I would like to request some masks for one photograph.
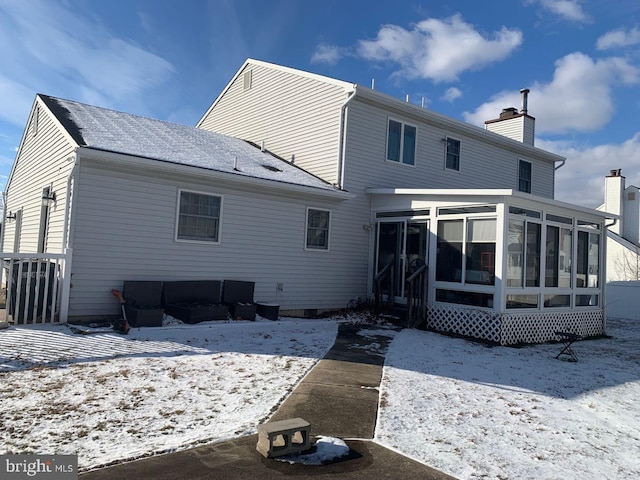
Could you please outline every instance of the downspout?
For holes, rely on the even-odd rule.
[[[563,159],[558,166],[554,166],[554,171],[556,171],[564,166],[566,162],[566,159]]]
[[[62,244],[62,251],[65,255],[64,265],[62,273],[62,289],[60,299],[60,321],[66,323],[68,320],[69,307],[70,299],[71,277],[73,254],[72,242],[73,236],[71,231],[74,223],[71,218],[75,210],[74,206],[75,202],[77,181],[76,178],[79,167],[80,158],[77,147],[72,158],[74,164],[67,179],[66,192],[66,199]]]
[[[6,227],[7,219],[7,195],[6,190],[2,192],[3,209],[1,229],[0,236],[0,253],[4,253],[4,243]]]
[[[65,209],[63,232],[62,245],[63,254],[67,248],[71,248],[71,244],[69,230],[71,224],[70,219],[73,202],[73,197],[75,197],[75,184],[78,183],[74,181],[79,167],[79,162],[80,158],[76,148],[74,151],[74,156],[69,158],[73,158],[74,164],[68,177],[66,186],[67,198]],[[73,192],[71,188],[72,182],[74,186]]]
[[[344,175],[345,138],[346,118],[346,110],[348,105],[356,95],[357,85],[353,84],[353,92],[349,92],[349,96],[344,102],[341,108],[340,114],[338,160],[337,169],[337,186],[341,189],[343,189]]]

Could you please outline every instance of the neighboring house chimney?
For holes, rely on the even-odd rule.
[[[500,134],[531,146],[534,146],[535,128],[535,118],[528,114],[528,99],[529,89],[522,89],[520,92],[522,96],[521,110],[518,112],[517,108],[513,107],[503,109],[498,119],[485,121],[485,129]]]
[[[611,170],[609,175],[605,179],[604,203],[603,208],[605,212],[616,214],[620,217],[614,226],[609,227],[609,230],[621,236],[623,231],[623,222],[624,218],[623,213],[623,196],[625,188],[625,177],[621,175],[621,169],[616,170]]]

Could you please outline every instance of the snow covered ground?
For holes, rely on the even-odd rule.
[[[72,334],[66,326],[32,326],[0,331],[0,442],[2,453],[79,454],[79,469],[85,470],[118,461],[186,448],[199,444],[256,432],[257,425],[265,420],[305,374],[333,344],[337,330],[336,321],[305,321],[209,323],[134,329],[126,336],[111,333],[87,335]]]
[[[381,402],[376,438],[380,442],[458,478],[465,479],[638,479],[640,475],[640,322],[609,320],[608,334],[614,338],[579,342],[573,345],[580,361],[572,363],[555,359],[562,345],[550,344],[519,348],[490,347],[429,332],[404,330],[396,336],[387,355],[382,387]]]
[[[0,450],[4,453],[79,453],[79,466],[84,470],[132,458],[187,448],[194,445],[255,432],[256,425],[265,420],[304,375],[331,346],[337,331],[337,320],[287,320],[276,322],[222,322],[135,329],[127,337],[115,334],[77,335],[62,326],[31,326],[0,331]],[[495,347],[415,330],[400,331],[392,342],[384,372],[376,440],[461,479],[615,479],[640,478],[640,323],[610,320],[608,332],[613,338],[574,343],[580,362],[574,363],[554,359],[562,346],[555,344],[518,348]]]

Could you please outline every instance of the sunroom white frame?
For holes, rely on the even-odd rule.
[[[368,189],[371,199],[371,223],[376,223],[378,213],[404,212],[405,218],[411,219],[410,211],[429,210],[430,227],[428,289],[429,317],[426,323],[433,328],[463,334],[478,331],[477,322],[491,324],[479,337],[502,344],[525,343],[554,340],[554,330],[571,330],[581,335],[593,336],[605,333],[605,291],[606,225],[607,219],[616,219],[615,215],[528,194],[514,190],[451,190],[407,189]],[[444,218],[438,214],[440,208],[455,208],[495,204],[495,213],[461,213],[457,215],[446,215],[446,219],[465,218],[464,226],[470,218],[496,218],[495,285],[483,285],[436,281],[436,264],[438,221]],[[539,279],[539,287],[506,287],[508,233],[511,206],[540,212],[540,219],[535,221],[541,224]],[[546,237],[546,225],[559,226],[557,222],[545,220],[547,214],[572,218],[572,247],[571,288],[545,287]],[[599,278],[598,287],[578,288],[576,281],[578,231],[596,232],[600,235],[598,256]],[[441,302],[436,300],[436,289],[443,289],[481,293],[494,293],[493,308]],[[513,293],[537,295],[539,300],[536,308],[506,309],[506,296]],[[569,307],[544,307],[544,294],[571,294]],[[598,306],[575,306],[576,295],[598,295]],[[375,275],[375,258],[371,259],[370,279]],[[598,226],[598,229],[579,226],[578,221]],[[372,292],[372,282],[369,287]]]

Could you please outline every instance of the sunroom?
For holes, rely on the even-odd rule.
[[[503,345],[546,342],[556,339],[555,331],[569,332],[586,337],[602,335],[605,331],[604,265],[607,221],[616,215],[511,190],[458,190],[368,189],[372,204],[371,223],[375,226],[371,261],[373,278],[386,267],[393,271],[392,287],[387,293],[397,305],[407,304],[407,298],[416,294],[407,282],[417,265],[425,265],[424,325],[431,330],[472,337]]]

